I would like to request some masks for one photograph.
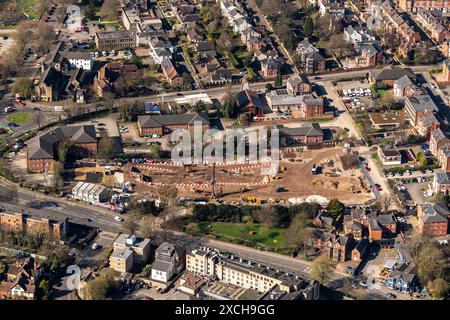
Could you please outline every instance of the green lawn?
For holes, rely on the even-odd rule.
[[[35,19],[39,19],[40,18],[39,14],[35,11],[33,7],[37,1],[38,0],[19,0],[19,7],[21,8],[21,12],[26,13]]]
[[[7,119],[10,122],[14,122],[18,124],[23,124],[31,122],[32,118],[31,114],[23,112],[17,112],[19,113],[15,113],[8,116]]]
[[[197,224],[200,230],[199,234],[204,234],[213,233],[221,236],[221,240],[228,241],[232,241],[235,239],[239,239],[262,244],[267,247],[276,248],[283,248],[283,239],[282,235],[285,230],[284,228],[270,228],[267,230],[262,229],[260,224],[223,223],[216,222],[218,223],[203,223]]]

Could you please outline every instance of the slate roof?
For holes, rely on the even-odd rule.
[[[202,122],[202,124],[210,124],[209,120],[205,116],[198,113],[186,113],[184,114],[157,115],[146,115],[138,116],[138,123],[141,128],[155,128],[163,126],[176,125],[185,125],[189,124],[193,125],[194,121]]]
[[[423,214],[424,215],[419,218],[425,223],[438,223],[445,222],[449,221],[447,217],[450,212],[446,205],[441,203],[426,203],[422,205]]]
[[[287,128],[285,127],[279,128],[280,134],[288,136],[323,136],[323,132],[318,123],[312,123],[311,126],[307,126],[296,128]]]
[[[372,76],[376,81],[393,80],[397,80],[401,78],[405,75],[409,77],[414,78],[416,77],[412,70],[409,68],[392,67],[388,66],[389,67],[386,67],[381,70],[371,70],[370,73]]]
[[[435,178],[438,184],[443,185],[450,185],[450,173],[444,172],[436,172],[435,174]]]
[[[391,214],[382,214],[378,216],[377,219],[378,222],[383,225],[390,224],[396,224],[396,222],[393,215]]]
[[[28,142],[28,159],[54,159],[54,148],[57,143],[65,138],[70,138],[74,144],[87,143],[96,143],[97,141],[95,127],[92,125],[87,125],[83,126],[74,126],[60,127],[32,139]]]
[[[404,75],[404,76],[397,80],[395,83],[396,86],[402,89],[407,87],[408,86],[413,84],[410,78],[406,75]]]

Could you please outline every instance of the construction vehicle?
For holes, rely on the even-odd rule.
[[[192,173],[192,165],[190,164],[184,164],[183,166],[186,174]]]

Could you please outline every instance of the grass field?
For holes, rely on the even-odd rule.
[[[8,114],[7,120],[10,122],[14,122],[18,124],[23,124],[31,122],[32,118],[31,114],[23,112],[19,112],[9,115]]]
[[[216,222],[218,223],[202,223],[198,224],[198,233],[205,235],[205,234],[212,233],[221,236],[221,240],[228,241],[232,241],[235,239],[239,239],[262,244],[267,247],[274,248],[283,248],[283,239],[282,235],[285,229],[281,228],[270,228],[266,229],[262,228],[260,224],[223,223]]]
[[[40,18],[39,14],[33,8],[37,1],[38,0],[19,0],[19,8],[22,10],[20,11],[29,15],[36,20]]]

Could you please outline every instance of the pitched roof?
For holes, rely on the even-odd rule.
[[[138,116],[138,122],[141,128],[152,128],[171,125],[183,125],[192,124],[197,121],[201,122],[203,124],[209,124],[209,120],[205,116],[198,113],[186,113],[184,114],[157,115],[146,115]]]
[[[388,66],[389,67],[386,67],[381,70],[371,70],[370,73],[372,76],[376,81],[393,80],[397,80],[406,75],[407,76],[412,78],[416,77],[412,70],[409,68],[392,67]]]
[[[86,125],[84,126],[75,126],[59,127],[53,130],[43,134],[30,140],[28,144],[28,159],[54,159],[54,145],[65,138],[70,138],[74,144],[87,143],[96,143],[97,141],[95,127],[92,125]]]
[[[441,203],[426,203],[422,205],[423,216],[421,214],[420,219],[425,223],[438,223],[447,222],[448,220],[447,216],[450,212],[446,205]]]
[[[280,134],[288,136],[323,136],[323,132],[318,123],[313,123],[309,126],[307,126],[296,128],[287,128],[285,127],[279,128]]]

